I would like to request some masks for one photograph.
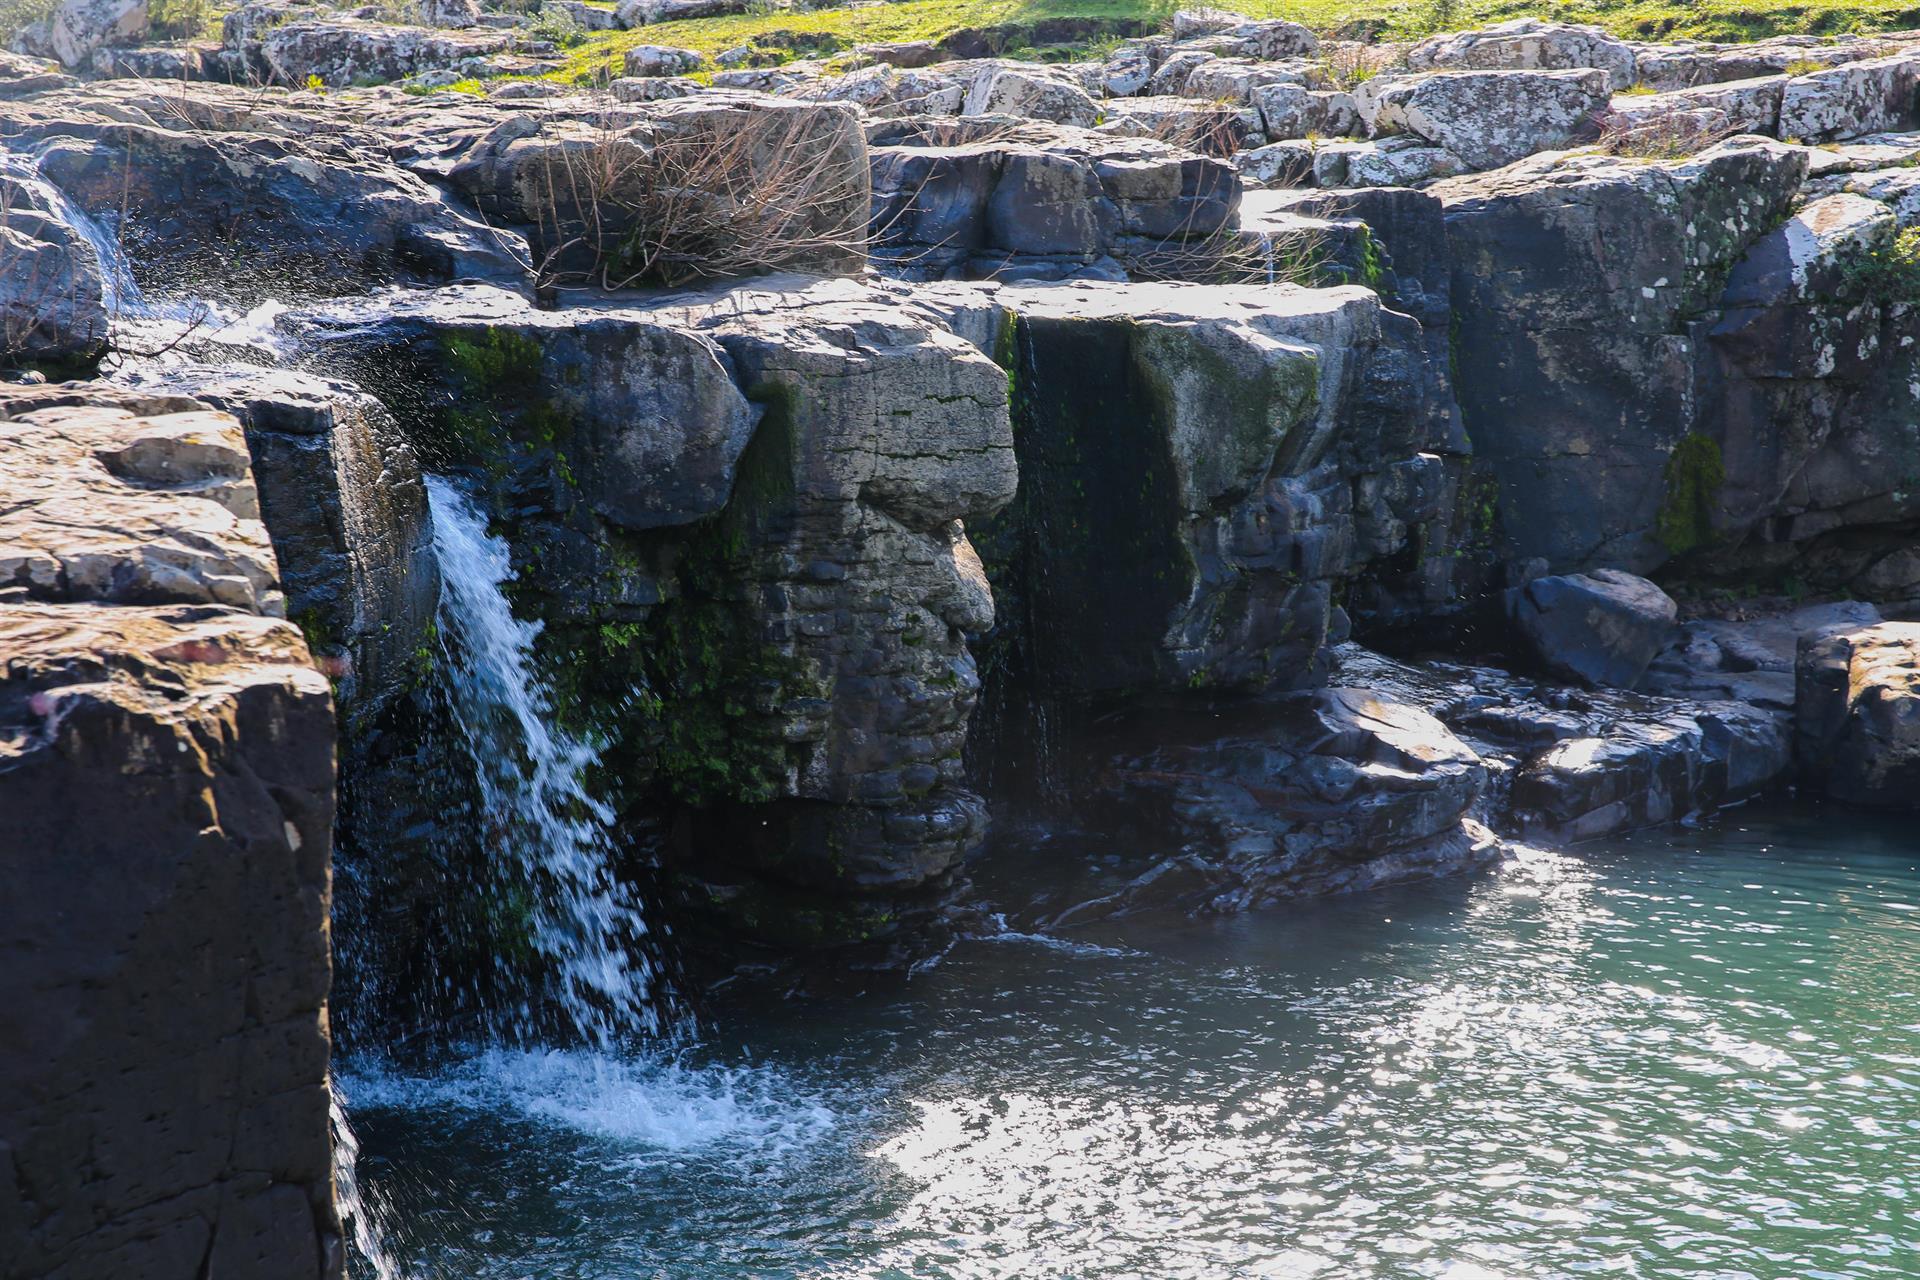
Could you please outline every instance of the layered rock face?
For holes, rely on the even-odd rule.
[[[1825,793],[1849,802],[1884,807],[1913,808],[1920,774],[1920,626],[1910,623],[1890,623],[1802,641],[1798,656],[1796,746],[1802,768],[1811,783]]]
[[[0,1141],[13,1190],[0,1216],[0,1244],[9,1274],[95,1277],[216,1273],[244,1277],[339,1277],[345,1252],[334,1206],[328,1120],[329,859],[334,785],[332,700],[298,630],[280,618],[282,602],[239,424],[195,401],[81,386],[15,390],[0,399],[0,477],[18,501],[5,518],[0,631],[0,805],[8,815],[7,857],[0,860],[0,929],[10,957],[0,976],[15,1051],[0,1056]]]
[[[979,680],[965,638],[992,625],[993,602],[964,526],[1010,501],[1016,484],[1005,375],[988,357],[885,290],[787,278],[761,291],[721,291],[544,313],[499,290],[470,289],[406,304],[315,313],[311,335],[421,425],[439,430],[436,465],[468,472],[493,499],[527,568],[525,605],[548,620],[557,662],[579,668],[574,684],[636,709],[613,726],[631,800],[671,819],[667,850],[700,902],[751,935],[797,945],[881,938],[899,928],[902,899],[938,885],[985,830],[982,805],[962,784],[960,753]]]

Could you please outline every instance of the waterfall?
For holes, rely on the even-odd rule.
[[[384,1242],[391,1237],[387,1207],[370,1188],[362,1188],[358,1172],[359,1144],[349,1124],[346,1103],[337,1082],[330,1080],[330,1128],[332,1141],[336,1203],[351,1246],[374,1280],[403,1280],[405,1273]]]
[[[22,155],[0,155],[0,179],[10,180],[43,208],[50,219],[63,225],[87,245],[95,258],[101,283],[103,305],[112,325],[137,325],[151,339],[141,345],[160,347],[189,335],[230,345],[255,347],[277,358],[286,356],[285,339],[275,331],[275,320],[288,309],[283,303],[270,299],[246,311],[197,297],[150,301],[137,283],[119,237],[42,174],[36,162]]]
[[[438,617],[444,684],[480,789],[491,856],[506,860],[530,890],[529,942],[555,971],[553,996],[580,1037],[599,1050],[609,1048],[625,1035],[660,1032],[653,963],[641,949],[649,931],[643,913],[612,867],[611,809],[587,790],[586,774],[598,762],[595,745],[558,725],[550,690],[534,668],[533,645],[541,625],[514,617],[502,588],[512,574],[508,545],[487,532],[485,518],[473,502],[445,479],[429,477],[428,487],[442,586]]]

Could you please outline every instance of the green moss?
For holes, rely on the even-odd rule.
[[[661,778],[673,798],[699,806],[721,800],[757,804],[780,794],[789,757],[773,709],[794,698],[823,696],[799,661],[762,636],[758,601],[735,594],[740,584],[756,581],[755,560],[770,531],[789,516],[793,502],[796,417],[793,389],[782,384],[763,384],[748,396],[766,407],[761,423],[738,464],[733,492],[724,510],[695,528],[681,550],[676,572],[681,594],[660,607],[648,627],[645,663],[659,710],[658,764]]]
[[[544,349],[533,337],[509,329],[490,327],[455,333],[444,340],[445,359],[454,395],[440,413],[442,429],[466,461],[480,463],[498,478],[514,466],[517,448],[532,452],[548,465],[555,483],[566,489],[577,483],[566,450],[573,438],[576,416],[571,406],[547,393],[549,380]]]
[[[1665,494],[1655,522],[1655,536],[1670,553],[1681,555],[1707,545],[1713,538],[1713,517],[1725,478],[1724,460],[1718,443],[1698,433],[1688,435],[1672,450],[1665,468]]]

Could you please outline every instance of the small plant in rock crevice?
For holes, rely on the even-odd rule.
[[[1898,232],[1891,242],[1864,254],[1843,272],[1841,293],[1884,304],[1901,303],[1920,303],[1920,227],[1911,227]]]

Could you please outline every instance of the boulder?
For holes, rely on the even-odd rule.
[[[1796,659],[1801,642],[1866,628],[1883,620],[1878,609],[1868,602],[1846,601],[1808,606],[1746,619],[1697,619],[1684,622],[1665,652],[1655,661],[1642,683],[1649,691],[1667,696],[1709,701],[1736,701],[1790,715],[1794,708]]]
[[[1516,631],[1533,656],[1547,669],[1562,677],[1601,687],[1630,688],[1638,684],[1651,662],[1666,646],[1678,615],[1676,603],[1652,582],[1621,571],[1600,568],[1591,574],[1541,577],[1517,590],[1512,607]]]
[[[1610,128],[1642,126],[1700,111],[1718,113],[1717,136],[1748,133],[1778,136],[1783,95],[1789,80],[1783,76],[1767,76],[1646,95],[1618,96],[1611,101]],[[1683,138],[1687,131],[1683,125],[1678,128]]]
[[[1611,90],[1625,89],[1637,81],[1635,48],[1597,27],[1523,18],[1480,29],[1432,36],[1412,46],[1406,54],[1407,65],[1415,71],[1438,69],[1509,70],[1574,70],[1594,68],[1606,71]]]
[[[1779,136],[1813,143],[1911,127],[1916,123],[1916,94],[1920,92],[1920,55],[1901,54],[1845,64],[1789,78],[1784,87],[1779,116]]]
[[[334,735],[329,691],[295,626],[256,612],[279,601],[238,424],[194,402],[71,383],[62,387],[0,388],[0,481],[7,489],[5,599],[0,601],[0,807],[6,812],[8,857],[0,861],[0,927],[15,953],[0,971],[0,1004],[28,1052],[0,1055],[0,1137],[15,1186],[0,1222],[0,1250],[18,1275],[221,1274],[338,1280],[345,1246],[333,1199],[328,1087],[329,885]]]
[[[691,50],[668,46],[643,44],[630,47],[624,55],[624,68],[628,76],[653,78],[684,75],[698,69],[705,62],[701,54]]]
[[[577,0],[543,0],[540,9],[542,14],[552,13],[563,15],[583,31],[596,32],[620,29],[622,25],[615,10]]]
[[[1783,712],[1734,701],[1696,701],[1545,685],[1487,668],[1428,661],[1417,667],[1387,660],[1348,643],[1335,650],[1334,679],[1431,712],[1481,758],[1492,776],[1510,780],[1506,786],[1490,786],[1477,816],[1497,831],[1536,840],[1560,842],[1596,838],[1685,819],[1752,798],[1785,780],[1792,765],[1791,721]]]
[[[1802,640],[1796,668],[1795,747],[1802,773],[1811,788],[1848,803],[1905,809],[1920,808],[1920,624],[1894,622]]]
[[[1100,111],[1085,90],[1065,76],[1037,66],[1001,65],[988,68],[976,79],[964,98],[962,112],[969,116],[1002,115],[1092,128],[1099,121]]]
[[[513,34],[485,29],[455,31],[350,20],[316,19],[290,22],[269,28],[260,34],[259,47],[267,71],[278,84],[303,88],[315,80],[330,88],[393,82],[424,72],[456,68],[470,60],[509,50],[514,40]]]
[[[416,7],[419,20],[424,26],[451,29],[463,29],[482,25],[482,10],[477,0],[418,0]]]
[[[1498,168],[1538,152],[1559,147],[1594,125],[1607,104],[1610,92],[1606,73],[1592,70],[1556,71],[1480,71],[1448,72],[1391,81],[1375,91],[1370,80],[1357,98],[1360,112],[1373,132],[1412,132],[1454,153],[1473,169]]]
[[[951,140],[909,120],[875,132],[871,154],[875,255],[900,274],[915,277],[997,275],[1021,260],[1050,259],[1066,270],[1196,242],[1205,243],[1230,224],[1240,195],[1236,175],[1226,163],[1163,142],[1060,127],[1028,126],[986,128],[987,141]],[[1202,269],[1212,260],[1199,250]]]
[[[750,8],[751,0],[621,0],[616,10],[620,26],[634,28],[655,23],[720,16],[745,12]]]
[[[813,96],[825,101],[843,101],[857,104],[871,116],[958,115],[967,92],[964,78],[935,71],[901,70],[885,64],[859,70],[822,85]]]
[[[1344,91],[1313,90],[1297,84],[1273,84],[1256,89],[1252,96],[1268,138],[1274,140],[1320,136],[1341,136],[1353,132],[1359,123],[1356,103],[1352,95]]]
[[[1203,104],[1187,98],[1143,97],[1108,101],[1100,131],[1126,137],[1152,138],[1222,159],[1230,158],[1250,141],[1262,138],[1262,122],[1259,112],[1226,104]]]
[[[0,279],[0,361],[12,366],[50,363],[59,366],[86,366],[104,354],[108,343],[113,295],[92,242],[64,216],[70,208],[57,190],[24,167],[15,172],[0,171]]]
[[[104,45],[136,43],[147,34],[150,24],[148,0],[62,0],[53,11],[50,29],[50,41],[54,55],[68,67],[83,67],[96,49]]]

